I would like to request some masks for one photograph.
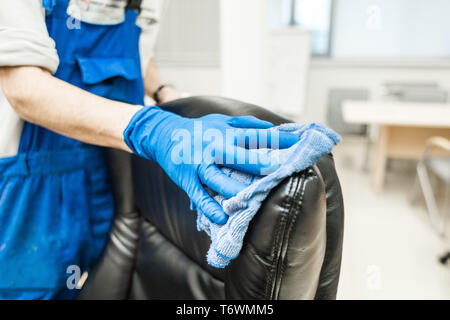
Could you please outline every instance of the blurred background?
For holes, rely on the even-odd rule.
[[[450,0],[171,0],[166,6],[155,52],[155,61],[164,78],[180,90],[192,95],[222,95],[258,104],[301,123],[320,122],[332,127],[343,136],[343,141],[335,150],[334,155],[343,190],[346,215],[343,259],[338,299],[450,299],[450,261],[444,262],[450,247],[448,216],[450,212],[450,102]]]

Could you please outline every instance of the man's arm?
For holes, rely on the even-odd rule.
[[[156,66],[152,57],[149,61],[146,69],[144,81],[146,94],[153,98],[154,94],[159,87],[165,84],[165,83]],[[160,103],[166,102],[180,98],[180,94],[177,90],[170,86],[166,86],[158,92],[158,98]]]
[[[45,23],[45,16],[41,0],[15,0],[2,3],[0,14],[0,85],[5,96],[20,117],[28,121],[42,126],[61,134],[89,143],[129,150],[123,141],[123,131],[134,113],[138,110],[140,106],[134,106],[101,98],[51,76],[58,68],[58,58],[54,41],[49,37]],[[0,109],[5,106],[0,105]]]
[[[146,94],[150,97],[154,99],[154,94],[161,86],[166,84],[155,64],[153,59],[155,52],[155,48],[161,24],[161,19],[163,19],[168,6],[168,0],[160,0],[156,1],[143,1],[141,4],[141,12],[138,20],[138,24],[142,29],[140,41],[141,56],[143,60],[143,67],[145,68],[144,81]],[[166,86],[158,92],[158,102],[163,103],[180,98],[180,94],[177,90],[170,86]]]
[[[133,115],[141,106],[132,105],[103,98],[78,88],[54,77],[47,71],[38,67],[0,67],[0,84],[6,97],[11,105],[21,118],[49,129],[58,133],[87,143],[130,151],[124,142],[123,132]]]

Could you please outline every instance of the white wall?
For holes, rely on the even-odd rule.
[[[163,17],[155,52],[155,61],[161,74],[166,81],[178,88],[182,92],[194,95],[219,95],[221,91],[220,53],[219,22],[219,0],[165,0],[169,3]]]
[[[263,68],[264,62],[265,35],[267,27],[267,10],[266,1],[256,0],[220,0],[220,7],[221,23],[220,27],[222,74],[223,95],[257,104],[264,104],[264,96],[262,93],[264,89],[264,83],[260,80],[265,76]]]
[[[169,83],[176,86],[180,91],[195,95],[221,95],[220,50],[219,28],[220,24],[219,0],[169,0],[166,13],[162,20],[160,32],[155,51],[155,60],[159,70],[165,80]]]
[[[206,66],[184,65],[186,66],[167,64],[160,64],[158,68],[164,79],[169,83],[173,85],[181,91],[181,92],[193,95],[222,95],[221,78],[221,70],[219,66]]]
[[[222,79],[223,95],[263,106],[276,112],[289,116],[297,116],[302,113],[306,88],[306,79],[310,54],[309,32],[298,28],[269,28],[268,0],[222,0],[220,8],[221,12],[221,45]]]
[[[334,57],[441,57],[445,56],[450,57],[450,1],[446,0],[335,0],[332,45],[332,53]]]
[[[309,57],[309,34],[303,30],[271,30],[268,26],[267,1],[255,0],[192,0],[188,5],[182,0],[171,0],[161,28],[160,38],[157,45],[155,58],[159,69],[166,81],[173,84],[182,91],[195,95],[209,94],[226,96],[260,105],[289,116],[300,116],[304,105]]]
[[[317,60],[312,63],[310,68],[306,102],[306,112],[298,119],[305,122],[314,121],[325,122],[328,92],[332,88],[367,88],[371,97],[375,98],[380,96],[383,89],[382,87],[385,82],[435,82],[445,89],[450,90],[450,62],[430,61],[413,61],[409,62],[395,61],[362,61],[356,62],[329,60]]]
[[[220,59],[220,46],[219,29],[220,25],[219,0],[164,0],[168,2],[167,9],[161,21],[161,27],[155,51],[155,59],[162,63],[170,64],[187,65],[218,66]]]
[[[171,11],[172,18],[166,19],[161,34],[164,39],[160,41],[157,51],[157,58],[160,70],[169,83],[175,84],[180,90],[189,92],[193,94],[223,94],[223,78],[220,49],[220,30],[219,25],[224,17],[219,12],[220,0],[189,0],[189,5],[178,6],[183,0],[171,0]],[[330,60],[313,60],[309,68],[301,75],[306,76],[306,102],[303,110],[299,106],[299,113],[294,117],[303,122],[316,121],[325,122],[325,113],[327,104],[328,92],[331,88],[365,88],[369,89],[371,96],[376,96],[381,90],[383,83],[393,81],[421,82],[425,81],[436,82],[450,90],[450,64],[449,60],[430,59],[426,61],[401,59],[393,60],[354,60],[332,59]],[[242,47],[235,48],[228,57],[240,58],[243,54],[248,60],[255,56],[255,61],[262,56],[253,48],[244,48],[245,42]],[[177,38],[186,34],[195,35],[204,41],[202,46],[197,47],[188,42],[176,42]],[[241,73],[241,78],[236,78],[235,85],[243,83],[248,85],[252,78],[257,79],[257,75],[262,74],[257,69],[253,72]],[[272,108],[271,103],[265,103],[264,95],[258,93],[260,89],[255,89],[254,93],[244,91],[243,96],[252,99],[251,94],[256,99],[262,99],[261,104]],[[272,77],[273,82],[280,86],[289,87],[292,83],[291,78],[287,77]],[[191,12],[195,12],[196,22],[192,24],[184,20],[182,26],[177,17],[181,16],[192,17]],[[234,18],[246,19],[229,11],[226,15],[232,22]],[[248,20],[249,23],[261,23],[260,17]],[[236,64],[229,69],[235,73],[239,71]],[[235,5],[239,5],[237,0],[222,0],[231,2]],[[251,2],[255,5],[259,0],[242,0]],[[205,51],[211,58],[203,59]],[[291,71],[293,76],[297,76],[298,72]],[[171,54],[172,47],[177,54]],[[183,27],[183,32],[172,30],[178,30]],[[253,38],[253,44],[259,43]],[[230,82],[229,81],[228,91],[230,94]],[[224,64],[232,64],[231,60]],[[291,50],[288,45],[285,50]],[[336,0],[343,2],[350,0]],[[254,32],[261,33],[261,29]],[[189,52],[185,56],[182,52]],[[251,68],[255,69],[256,63]]]
[[[264,80],[264,96],[265,102],[264,106],[291,118],[297,118],[304,112],[306,91],[309,72],[310,56],[310,36],[308,31],[297,28],[282,29],[269,31],[267,37],[267,44],[265,50],[267,54],[267,58],[264,62],[266,72]]]

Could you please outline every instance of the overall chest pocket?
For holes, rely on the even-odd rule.
[[[81,75],[81,81],[86,90],[94,94],[110,99],[136,104],[141,104],[144,96],[143,87],[143,82],[139,63],[135,59],[123,57],[115,58],[76,57],[76,59]]]

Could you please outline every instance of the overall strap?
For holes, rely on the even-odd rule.
[[[48,12],[52,12],[53,9],[56,4],[56,0],[42,0],[42,5],[44,9]]]

